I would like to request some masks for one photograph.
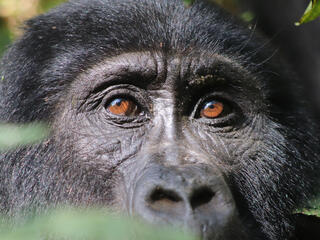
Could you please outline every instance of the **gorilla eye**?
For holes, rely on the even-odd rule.
[[[129,99],[118,97],[120,98],[116,98],[109,103],[106,108],[108,112],[115,115],[122,116],[132,117],[137,116],[141,113],[141,110],[139,106],[133,101]]]
[[[205,102],[202,106],[200,110],[200,117],[212,119],[220,117],[225,113],[227,109],[224,109],[228,107],[223,103],[224,102],[214,100],[210,100],[210,101]]]

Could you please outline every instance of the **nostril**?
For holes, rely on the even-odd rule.
[[[178,195],[178,194],[171,190],[167,190],[160,188],[156,188],[152,193],[150,196],[151,203],[152,202],[161,201],[165,201],[178,202],[182,200]]]
[[[210,202],[213,197],[214,197],[215,193],[208,187],[204,186],[205,187],[201,187],[195,190],[194,191],[191,196],[190,201],[190,202],[192,209],[195,209]]]
[[[182,202],[182,198],[174,191],[173,190],[169,190],[158,187],[151,193],[149,199],[147,200],[151,208],[153,208],[155,210],[163,211],[172,209],[178,205],[178,203]]]

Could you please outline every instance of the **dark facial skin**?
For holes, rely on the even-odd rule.
[[[1,195],[0,204],[3,213],[13,216],[23,215],[34,208],[39,212],[62,203],[84,206],[107,206],[115,210],[138,216],[147,221],[159,225],[168,224],[192,230],[204,240],[256,239],[289,239],[293,237],[295,220],[291,213],[313,193],[319,169],[317,125],[308,109],[295,77],[270,49],[261,49],[261,40],[240,24],[229,18],[216,7],[200,1],[188,9],[179,1],[84,1],[71,2],[52,12],[30,21],[27,32],[4,57],[0,70],[5,79],[0,86],[1,121],[14,122],[47,121],[52,129],[49,138],[37,145],[10,151],[0,156]]]
[[[122,179],[117,181],[119,185],[123,185],[123,193],[116,189],[116,207],[137,215],[157,224],[169,223],[193,229],[206,239],[217,239],[220,234],[227,240],[244,235],[239,226],[240,220],[232,194],[224,179],[224,175],[228,175],[232,168],[238,168],[239,161],[235,161],[234,155],[243,155],[246,147],[254,147],[259,135],[249,134],[255,126],[250,124],[249,113],[246,118],[240,108],[240,99],[244,99],[242,104],[253,105],[252,100],[258,101],[255,86],[247,86],[252,92],[247,91],[245,96],[238,89],[248,84],[238,80],[249,75],[246,71],[221,55],[209,54],[200,57],[186,56],[166,56],[162,53],[141,52],[124,54],[108,59],[99,64],[80,76],[72,85],[66,105],[59,118],[58,126],[66,125],[62,131],[74,130],[67,139],[74,138],[71,146],[80,156],[84,156],[79,164],[91,164],[92,159],[95,159],[95,168],[107,171],[116,168]],[[111,101],[118,98],[131,100],[140,110],[136,116],[120,116],[109,111]],[[213,119],[200,116],[200,109],[214,99],[223,103],[225,108],[220,117]],[[239,78],[235,81],[219,73],[219,67],[238,74]],[[230,233],[224,229],[233,229]],[[232,144],[231,149],[225,144]],[[243,144],[244,139],[248,144]]]

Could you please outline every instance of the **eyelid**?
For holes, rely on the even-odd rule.
[[[118,84],[109,87],[103,91],[103,98],[102,102],[105,106],[108,103],[112,100],[118,97],[121,98],[127,98],[133,101],[138,104],[143,105],[146,103],[147,95],[144,90],[133,85],[129,84]]]

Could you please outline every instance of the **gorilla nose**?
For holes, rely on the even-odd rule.
[[[202,236],[203,239],[212,239],[217,236],[227,228],[232,225],[237,218],[236,208],[233,198],[229,189],[221,174],[216,170],[204,166],[170,167],[157,166],[147,169],[137,182],[132,204],[134,213],[148,221],[155,224],[167,224],[177,226],[191,230],[196,234]]]
[[[198,211],[205,211],[210,210],[210,205],[211,201],[215,194],[212,189],[206,186],[203,186],[195,189],[191,192],[190,196],[186,196],[185,197],[186,193],[180,193],[176,188],[175,190],[167,189],[161,186],[155,186],[155,188],[151,190],[151,194],[145,199],[148,207],[153,210],[160,213],[165,213],[169,216],[173,214],[179,214],[179,212],[184,213],[186,208],[190,207],[193,211],[197,210]]]

